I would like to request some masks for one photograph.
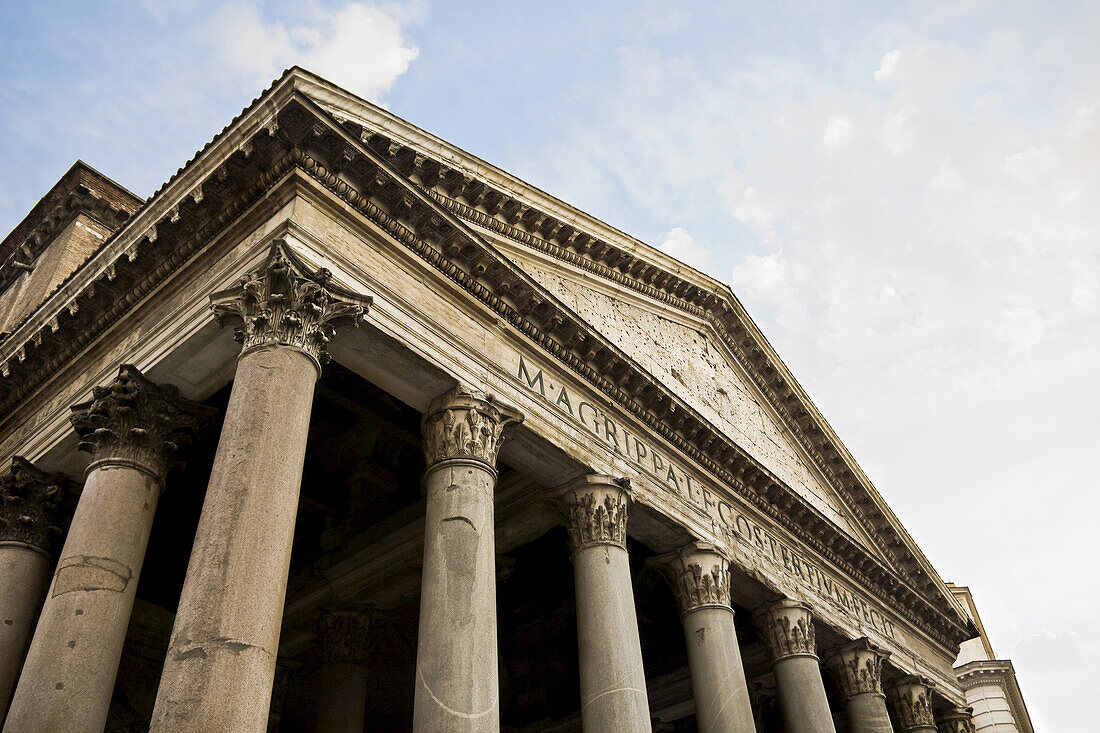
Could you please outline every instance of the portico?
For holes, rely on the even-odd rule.
[[[959,641],[971,633],[937,577],[737,304],[697,273],[686,273],[580,212],[550,206],[532,189],[508,198],[503,171],[473,176],[425,136],[302,71],[295,69],[169,183],[56,295],[0,346],[6,377],[0,456],[24,456],[44,475],[78,476],[84,468],[66,412],[117,383],[120,365],[131,365],[130,380],[176,399],[171,416],[201,416],[212,424],[192,442],[167,440],[185,467],[127,465],[157,483],[140,532],[111,534],[134,577],[123,599],[106,582],[48,595],[26,665],[19,644],[4,646],[0,669],[22,667],[12,708],[60,717],[70,710],[51,668],[36,662],[35,647],[65,649],[76,613],[114,601],[107,626],[129,632],[82,677],[100,720],[145,719],[154,731],[264,730],[274,719],[288,730],[767,730],[773,723],[753,707],[751,689],[775,688],[782,724],[788,731],[888,731],[960,723],[965,701],[950,669]],[[130,505],[103,504],[92,464],[68,537],[97,536],[88,515],[114,522]],[[95,413],[100,438],[153,430],[103,410]],[[116,672],[154,666],[155,690]],[[662,363],[647,360],[645,349],[667,352]],[[927,715],[913,717],[917,700],[927,700]],[[62,337],[34,339],[37,326]]]

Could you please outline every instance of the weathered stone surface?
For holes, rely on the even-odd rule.
[[[103,730],[156,507],[162,489],[167,462],[181,442],[210,422],[214,411],[180,398],[175,389],[153,384],[131,366],[124,366],[110,386],[95,389],[93,401],[75,406],[73,423],[82,438],[81,447],[94,456],[12,702],[4,729],[6,733],[36,730],[97,731]]]
[[[695,708],[696,721],[700,733],[754,733],[755,729],[748,688],[734,624],[734,613],[730,603],[730,583],[729,560],[712,545],[697,542],[675,551],[653,559],[672,587],[680,610],[685,635]]]
[[[772,661],[772,667],[778,692],[779,703],[786,729],[792,733],[834,733],[835,728],[825,691],[816,649],[812,612],[808,605],[787,599],[783,599],[765,605],[755,612],[754,617]]]
[[[642,308],[627,297],[614,297],[576,282],[563,273],[552,271],[531,261],[524,261],[524,269],[598,330],[610,338],[676,394],[725,431],[743,448],[850,533],[855,531],[848,513],[834,491],[823,482],[792,442],[787,431],[770,413],[763,399],[747,381],[742,372],[730,364],[720,347],[696,330],[683,324],[681,316],[674,318],[658,315],[659,305],[651,309]]]
[[[830,651],[825,657],[825,665],[842,696],[851,729],[857,733],[891,733],[892,729],[881,684],[882,663],[890,657],[890,653],[878,647],[864,637],[847,643]]]
[[[299,349],[316,361],[319,367],[329,360],[327,346],[335,335],[337,325],[359,326],[371,300],[336,287],[328,270],[311,271],[300,262],[283,240],[276,240],[263,266],[243,277],[236,287],[212,295],[215,315],[221,324],[236,323],[235,337],[242,345],[242,354],[261,347],[280,345]]]
[[[586,733],[612,730],[650,733],[651,725],[629,562],[625,544],[625,530],[629,500],[629,486],[625,481],[589,474],[559,495],[573,552],[579,651],[582,725]]]
[[[938,733],[976,733],[976,727],[972,719],[973,707],[952,707],[942,712],[936,720]]]
[[[937,729],[932,710],[932,691],[936,686],[934,681],[919,675],[905,675],[890,682],[885,688],[885,692],[889,711],[894,723],[895,730],[899,733],[934,733]]]
[[[151,725],[152,731],[262,730],[268,716],[313,392],[318,373],[315,359],[299,349],[263,345],[243,354],[239,361],[174,626]]]
[[[497,454],[504,429],[522,418],[516,411],[498,405],[484,393],[458,387],[434,400],[422,422],[428,467],[423,481],[426,494],[425,534],[413,725],[415,731],[498,731],[500,726],[497,634],[494,504]]]

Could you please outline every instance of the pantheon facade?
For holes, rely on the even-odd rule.
[[[967,733],[977,719],[953,667],[962,643],[979,635],[974,623],[727,286],[308,72],[294,67],[278,79],[146,201],[79,162],[0,245],[0,701],[5,733],[129,731],[183,732],[254,731],[846,731]]]

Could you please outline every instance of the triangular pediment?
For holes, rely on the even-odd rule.
[[[957,637],[961,628],[950,593],[728,289],[613,229],[306,72],[292,68],[153,196],[147,206],[2,347],[0,367],[8,388],[0,393],[0,409],[10,406],[106,325],[92,315],[130,307],[116,293],[148,291],[263,194],[263,187],[292,173],[304,175],[445,276],[448,282],[491,311],[724,481],[747,501],[774,507],[790,533],[868,584],[889,589],[929,633],[945,639]],[[649,328],[675,359],[662,359],[653,342],[625,338],[620,330]]]

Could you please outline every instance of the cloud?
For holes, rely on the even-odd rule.
[[[405,27],[422,19],[424,9],[419,5],[376,5],[352,2],[337,8],[310,5],[299,22],[288,24],[280,20],[266,20],[259,5],[250,2],[232,2],[217,9],[202,30],[203,39],[212,49],[223,71],[236,81],[255,87],[263,85],[291,65],[300,65],[362,96],[372,99],[384,94],[418,56],[419,50],[406,38]]]
[[[696,242],[685,228],[676,227],[669,231],[659,249],[669,255],[699,270],[707,270],[710,265],[710,254],[708,250]]]

